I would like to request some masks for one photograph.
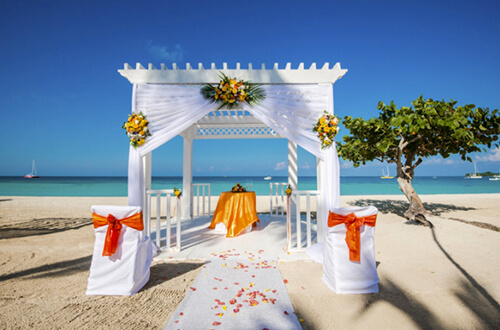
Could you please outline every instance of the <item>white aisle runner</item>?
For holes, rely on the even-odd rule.
[[[302,328],[295,314],[285,286],[275,260],[263,260],[251,254],[232,256],[230,252],[209,258],[186,295],[168,322],[164,329],[168,330],[235,329],[298,329]]]

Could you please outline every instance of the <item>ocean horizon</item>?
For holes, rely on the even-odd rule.
[[[127,177],[100,177],[96,176],[74,177],[42,177],[35,179],[26,179],[22,177],[2,176],[0,180],[0,196],[78,196],[127,197]],[[500,193],[500,181],[491,181],[486,177],[479,179],[465,179],[464,177],[450,176],[434,177],[420,176],[413,179],[413,186],[418,194],[467,194]],[[210,183],[212,197],[228,190],[237,183],[247,187],[258,195],[270,195],[270,182],[287,182],[287,176],[275,176],[270,180],[266,180],[261,176],[195,176],[192,183]],[[341,195],[397,195],[402,194],[396,179],[382,179],[378,177],[354,176],[341,176],[340,181],[340,189]],[[171,177],[152,177],[152,189],[170,189],[177,188],[182,189],[182,176],[173,176]],[[299,176],[298,190],[316,190],[316,176]]]

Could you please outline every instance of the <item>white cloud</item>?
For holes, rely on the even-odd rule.
[[[431,164],[442,165],[450,165],[454,164],[463,163],[463,161],[457,161],[452,159],[448,159],[438,158],[433,157],[433,158],[424,159],[423,164],[427,165]]]
[[[274,170],[282,170],[286,168],[287,167],[287,163],[285,162],[280,162],[276,164]]]
[[[500,148],[496,148],[491,151],[485,156],[476,156],[477,161],[494,162],[500,161]]]
[[[307,169],[306,170],[311,168],[308,162],[306,162],[299,168],[303,169]]]
[[[148,49],[151,54],[161,59],[162,60],[169,61],[173,63],[177,62],[182,61],[183,57],[183,51],[182,47],[178,44],[176,44],[172,47],[156,45],[149,41],[148,45]]]
[[[341,168],[344,169],[352,168],[353,166],[354,165],[350,162],[342,162],[341,164]]]

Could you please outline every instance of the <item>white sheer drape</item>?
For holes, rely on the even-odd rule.
[[[321,197],[324,214],[328,214],[327,210],[339,206],[339,165],[335,146],[325,150],[321,150],[319,140],[311,129],[325,110],[333,114],[333,91],[331,84],[310,84],[308,85],[274,85],[264,86],[266,97],[261,103],[252,107],[245,104],[243,108],[285,138],[292,141],[321,159],[325,161]],[[143,146],[136,149],[130,148],[129,163],[129,204],[144,207],[144,181],[142,157],[181,133],[208,113],[217,107],[203,98],[200,93],[201,85],[134,84],[132,107],[133,112],[143,111],[150,123],[149,127],[152,134]]]
[[[329,91],[332,89],[330,85],[272,85],[266,87],[266,98],[258,104],[251,107],[247,104],[243,104],[243,108],[252,114],[259,120],[271,128],[284,137],[300,146],[314,155],[323,159],[323,155],[316,134],[311,130],[318,119],[329,106]]]

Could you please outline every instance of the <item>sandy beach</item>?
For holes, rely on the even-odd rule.
[[[471,195],[422,195],[422,200],[432,215],[428,218],[434,225],[433,229],[407,223],[402,215],[408,205],[403,196],[342,196],[340,206],[375,205],[379,210],[375,239],[380,289],[379,294],[361,295],[338,295],[329,290],[321,280],[322,266],[311,261],[289,261],[278,264],[297,315],[303,320],[303,329],[500,329],[500,259],[496,255],[500,248],[500,194],[475,194]],[[151,279],[141,291],[132,297],[86,296],[85,292],[93,248],[94,238],[89,206],[98,204],[127,205],[127,198],[77,197],[4,197],[0,198],[0,329],[141,329],[162,328],[169,318],[200,271],[203,260],[174,260],[155,259],[151,269]],[[260,212],[269,207],[268,197],[259,197],[258,203]]]

